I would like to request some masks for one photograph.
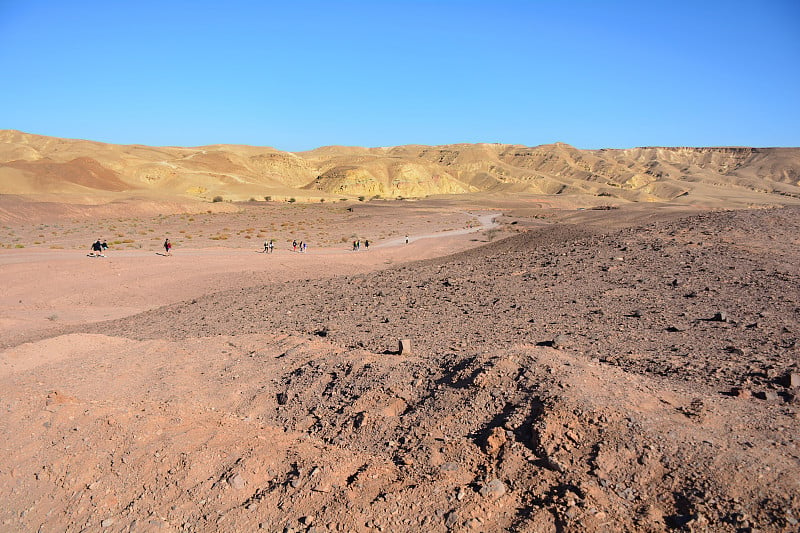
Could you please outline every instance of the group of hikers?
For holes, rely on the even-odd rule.
[[[359,251],[361,248],[361,239],[353,241],[353,251]],[[365,240],[364,242],[364,246],[365,250],[368,250],[370,245],[370,241],[369,240]]]
[[[105,257],[103,252],[109,248],[106,240],[97,239],[91,246],[91,251],[88,255],[92,257]],[[295,252],[305,253],[308,247],[308,243],[302,241],[292,240],[292,250]],[[273,239],[264,242],[263,253],[273,253],[275,245]],[[172,244],[168,237],[163,243],[164,255],[171,255]],[[362,244],[362,240],[358,239],[353,241],[353,251],[360,251]],[[370,241],[365,239],[363,243],[365,250],[369,250]],[[408,238],[406,235],[406,243],[408,243]]]
[[[88,255],[91,257],[105,257],[103,252],[108,249],[108,245],[105,239],[102,240],[98,238],[91,246],[91,250]]]
[[[298,243],[295,239],[292,242],[292,247],[294,252],[300,251],[299,252],[304,254],[307,250],[308,245],[306,242],[302,241]]]
[[[308,248],[308,243],[302,241],[298,242],[296,239],[292,241],[292,250],[295,252],[305,253]],[[269,241],[264,241],[263,252],[261,253],[268,253],[270,254],[274,252],[274,240],[270,239]]]

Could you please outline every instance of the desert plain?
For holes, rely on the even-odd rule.
[[[331,147],[306,154],[262,153],[251,147],[182,149],[113,146],[4,133],[0,199],[0,531],[50,531],[797,531],[800,526],[800,197],[797,150],[692,149],[586,154],[565,148],[476,147],[405,147],[367,150]],[[288,181],[271,165],[269,183],[245,172],[244,156],[252,165],[284,159]],[[96,238],[109,241],[105,257],[87,256]],[[508,163],[512,157],[543,157],[539,163]],[[307,253],[294,252],[292,240],[310,244]],[[162,252],[165,237],[175,244],[170,256]],[[275,252],[262,252],[271,238]]]

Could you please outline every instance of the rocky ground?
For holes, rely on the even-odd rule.
[[[127,531],[585,531],[797,531],[800,518],[799,395],[800,274],[798,265],[799,210],[788,208],[694,214],[616,228],[625,212],[597,213],[593,224],[504,219],[519,235],[449,256],[345,276],[310,275],[286,282],[236,287],[109,322],[67,327],[57,336],[7,348],[0,377],[5,460],[0,465],[0,522],[6,530]]]
[[[118,333],[138,338],[180,338],[265,332],[316,335],[342,346],[389,354],[397,350],[397,339],[412,338],[415,353],[429,359],[461,355],[520,344],[553,346],[636,372],[725,387],[744,387],[760,394],[776,388],[776,379],[797,369],[800,278],[796,264],[798,209],[737,211],[700,215],[607,233],[595,226],[560,224],[535,229],[495,244],[452,256],[356,276],[300,280],[296,282],[221,293],[145,313],[112,326]]]

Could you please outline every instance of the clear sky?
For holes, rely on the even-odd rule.
[[[489,142],[536,145],[560,141],[582,148],[621,148],[652,145],[679,146],[800,146],[800,0],[722,1],[468,1],[229,1],[0,0],[0,129],[121,144],[196,146],[207,144],[245,144],[297,151],[328,145],[379,146]]]

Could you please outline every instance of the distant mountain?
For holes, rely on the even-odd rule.
[[[589,195],[624,201],[671,201],[696,195],[709,198],[756,194],[777,201],[800,198],[800,148],[750,148],[744,147],[688,148],[647,147],[627,149],[581,150],[562,143],[532,147],[498,144],[412,145],[381,148],[367,148],[330,146],[293,154],[266,147],[219,145],[188,148],[106,144],[97,142],[47,137],[0,129],[0,194],[81,194],[153,191],[157,193],[188,196],[211,201],[216,195],[231,200],[295,198],[299,200],[358,196],[391,198],[474,193],[554,195],[565,194]]]

